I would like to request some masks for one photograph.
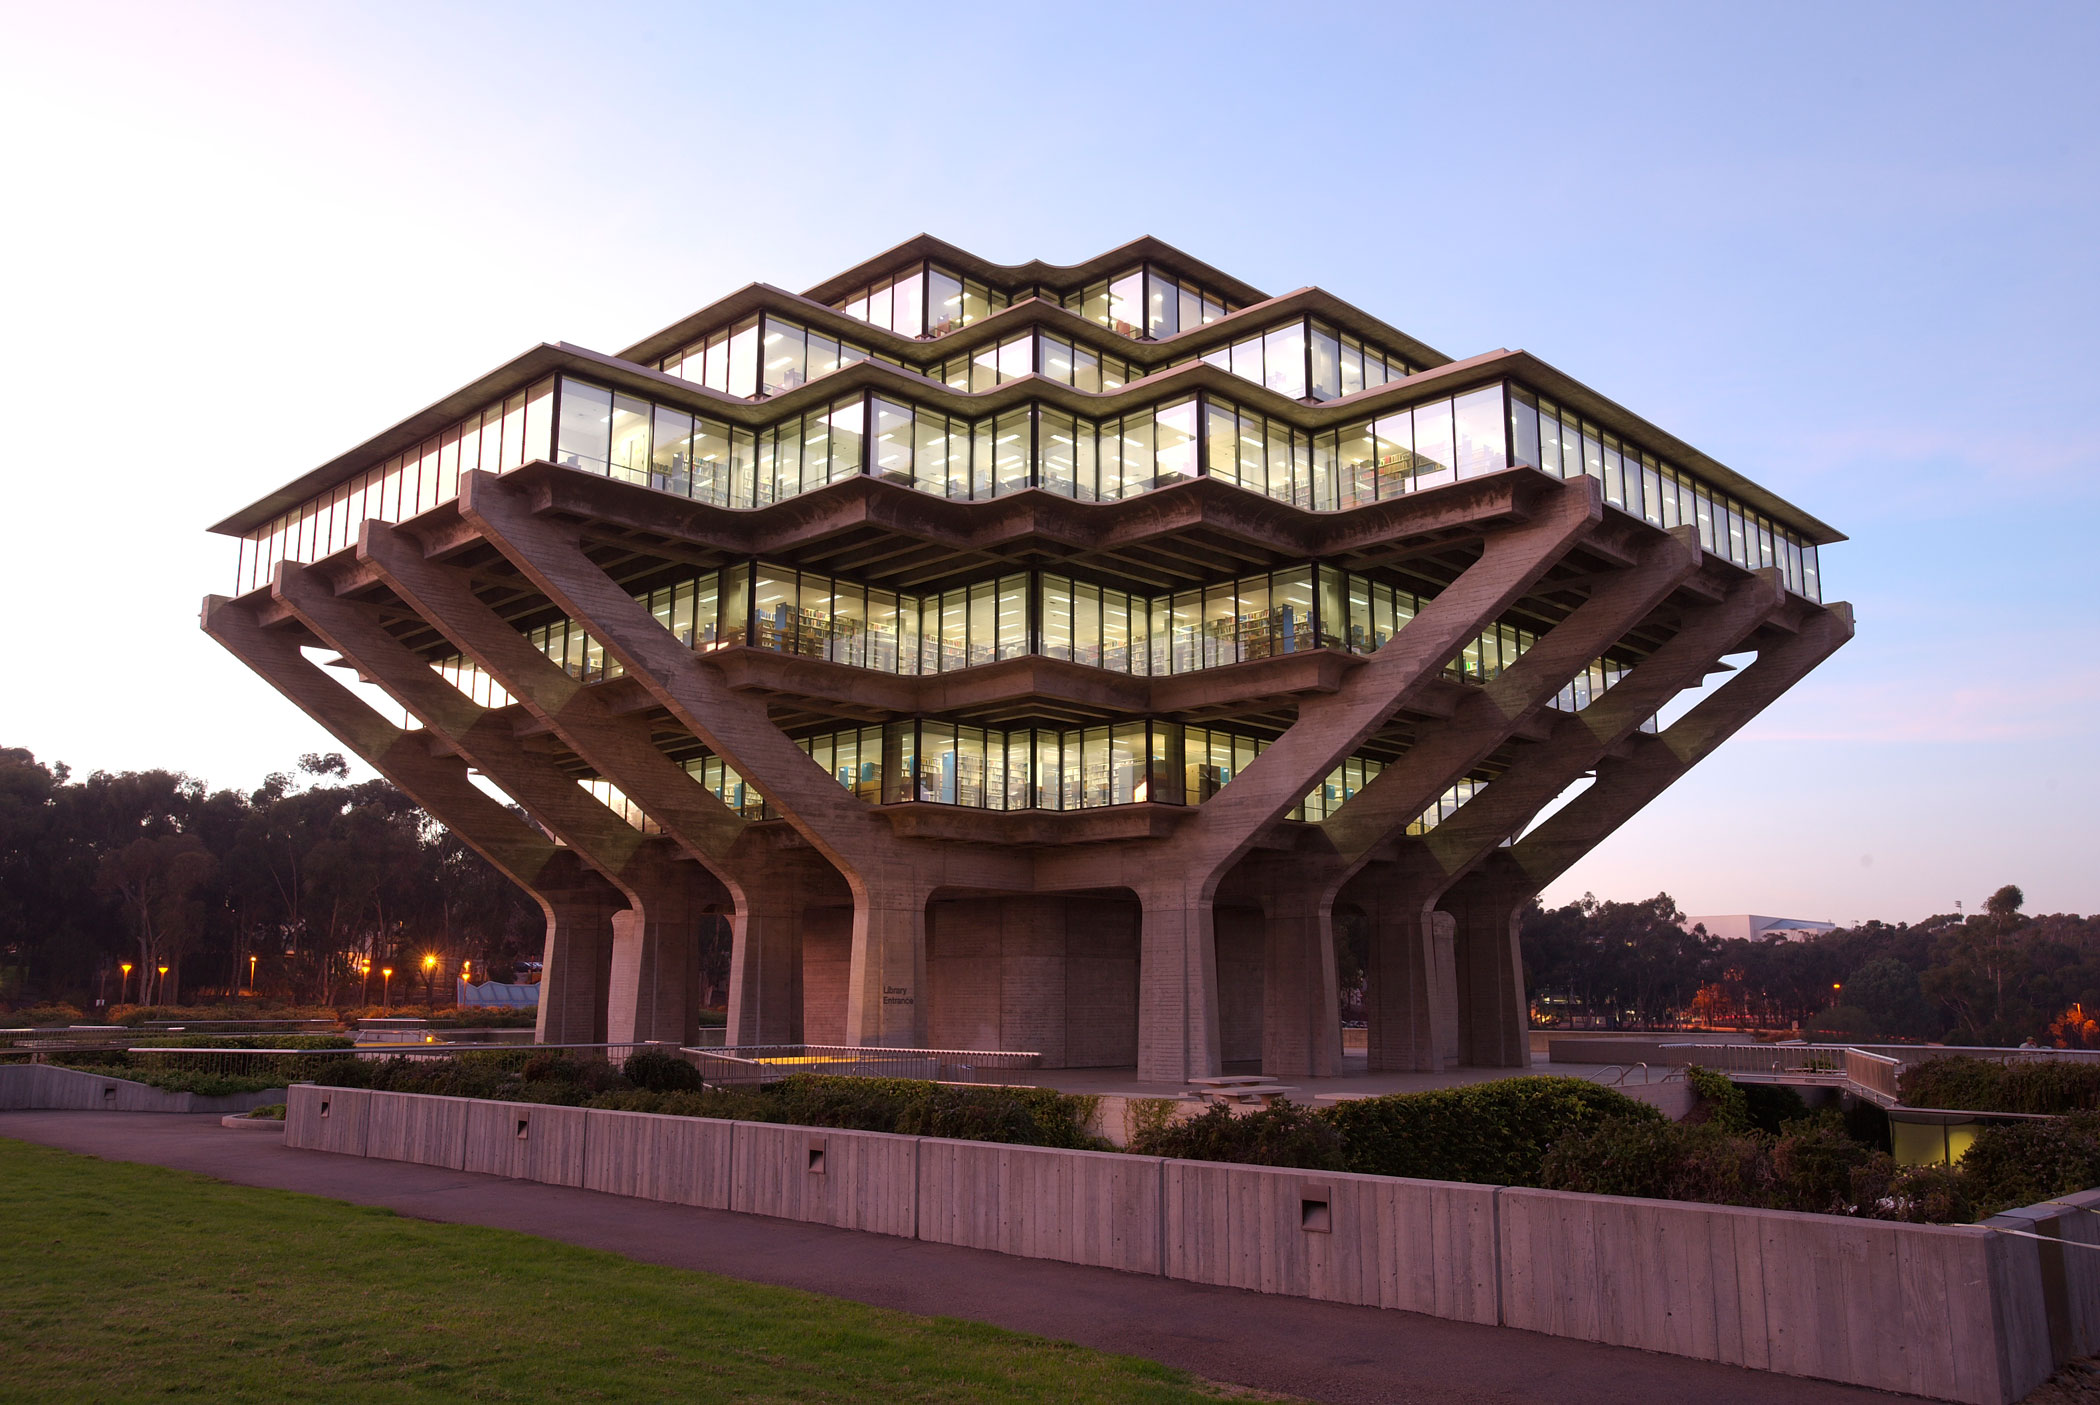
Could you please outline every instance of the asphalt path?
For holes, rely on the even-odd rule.
[[[1344,1405],[1371,1402],[1442,1405],[1530,1402],[1576,1405],[1670,1402],[1818,1405],[1911,1399],[1881,1392],[1396,1311],[1321,1303],[720,1211],[692,1208],[412,1164],[286,1149],[280,1134],[223,1128],[216,1115],[82,1112],[3,1112],[0,1135],[109,1159],[181,1168],[234,1184],[273,1187],[390,1209],[409,1217],[514,1230],[666,1266],[797,1288],[922,1315],[962,1318],[1162,1362],[1212,1380]]]

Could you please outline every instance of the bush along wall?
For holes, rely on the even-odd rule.
[[[1811,1116],[1791,1091],[1737,1085],[1716,1072],[1692,1070],[1698,1102],[1686,1121],[1672,1124],[1651,1106],[1587,1080],[1552,1076],[1510,1078],[1463,1087],[1309,1107],[1286,1101],[1245,1114],[1217,1106],[1182,1122],[1149,1117],[1136,1127],[1128,1151],[1140,1155],[1575,1191],[1934,1223],[1963,1222],[2100,1183],[2100,1111],[1984,1130],[1960,1166],[1899,1168],[1888,1154],[1884,1118],[1825,1107]],[[1096,1100],[1041,1088],[977,1087],[901,1079],[798,1075],[762,1088],[709,1089],[693,1066],[667,1052],[643,1051],[622,1066],[526,1047],[450,1057],[334,1060],[314,1080],[336,1086],[1075,1149],[1115,1150],[1087,1132]]]

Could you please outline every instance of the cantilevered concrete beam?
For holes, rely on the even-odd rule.
[[[535,900],[547,921],[543,966],[546,979],[536,1035],[542,1043],[593,1043],[605,1040],[604,985],[614,915],[625,910],[626,896],[567,849],[557,845],[471,783],[466,762],[456,754],[434,754],[428,734],[420,736],[393,725],[301,653],[296,639],[281,630],[263,630],[246,606],[215,596],[205,599],[203,629],[289,699]]]
[[[519,571],[614,655],[683,726],[752,783],[842,875],[853,897],[854,917],[846,1022],[847,1042],[867,1044],[923,1044],[925,1037],[926,902],[943,887],[997,891],[1028,891],[1033,869],[1027,856],[983,847],[901,839],[862,801],[840,785],[772,723],[763,703],[728,687],[716,669],[674,637],[584,553],[578,531],[535,514],[527,498],[493,474],[475,473],[462,477],[459,505],[464,518]]]
[[[677,863],[675,845],[635,829],[517,737],[509,720],[467,698],[386,630],[376,606],[339,597],[315,568],[281,564],[271,592],[318,636],[336,648],[435,734],[443,737],[492,782],[509,794],[626,895],[630,911],[614,918],[613,960],[607,996],[607,1033],[611,1042],[690,1041],[695,1035],[696,1016],[688,992],[695,979],[693,925],[709,906],[726,906],[726,894],[694,866]]]
[[[569,675],[476,596],[467,574],[426,557],[419,541],[405,530],[367,522],[358,552],[395,594],[438,630],[642,810],[725,886],[734,905],[729,1043],[786,1042],[800,1037],[798,919],[807,902],[839,880],[815,854],[791,854],[774,836],[755,829],[656,747],[645,718],[612,710],[597,691]]]
[[[1694,686],[1724,657],[1785,611],[1785,592],[1776,572],[1760,572],[1739,582],[1722,602],[1689,612],[1677,633],[1586,709],[1560,719],[1549,740],[1526,749],[1507,770],[1421,839],[1397,841],[1379,878],[1381,912],[1399,916],[1399,926],[1378,931],[1373,940],[1398,944],[1399,952],[1382,954],[1377,969],[1393,983],[1370,994],[1370,1058],[1373,1068],[1421,1067],[1451,1043],[1440,1022],[1455,1019],[1460,1055],[1466,1062],[1490,1066],[1525,1066],[1528,1062],[1521,969],[1514,929],[1523,898],[1510,905],[1468,888],[1450,915],[1455,921],[1456,990],[1439,989],[1432,964],[1436,902],[1461,878],[1686,687]]]
[[[1577,478],[1542,499],[1529,519],[1486,535],[1480,557],[1330,694],[1306,700],[1293,726],[1165,840],[1122,851],[1120,879],[1140,897],[1142,912],[1139,1077],[1146,1081],[1174,1082],[1218,1071],[1220,1059],[1213,899],[1227,870],[1248,852],[1256,838],[1441,673],[1447,664],[1589,535],[1601,519],[1601,496],[1591,481]],[[1316,917],[1298,928],[1279,964],[1313,974],[1332,963],[1331,924]],[[1037,867],[1040,886],[1099,886],[1105,877],[1099,856],[1046,853]],[[1291,1004],[1311,1010],[1317,989]],[[1305,1061],[1327,1056],[1307,1050]]]
[[[1339,1069],[1340,1045],[1331,912],[1341,891],[1377,846],[1399,835],[1455,783],[1479,765],[1529,717],[1550,702],[1574,677],[1639,624],[1699,570],[1703,561],[1695,531],[1683,528],[1648,541],[1632,567],[1600,578],[1583,604],[1545,634],[1513,665],[1475,691],[1446,721],[1421,724],[1411,748],[1316,828],[1321,840],[1288,854],[1250,854],[1234,873],[1239,885],[1258,893],[1268,919],[1263,1028],[1264,1070],[1279,1076],[1331,1074]]]

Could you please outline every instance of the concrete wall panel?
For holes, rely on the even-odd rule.
[[[1266,921],[1260,909],[1219,907],[1214,910],[1221,1048],[1221,1057],[1225,1062],[1261,1060],[1263,1053]]]
[[[733,1122],[617,1111],[589,1110],[582,1184],[591,1190],[714,1209],[729,1209]]]
[[[2001,1381],[1987,1258],[1989,1232],[1975,1227],[1914,1226],[1833,1217],[1507,1188],[1498,1193],[1503,1320],[1511,1327],[1948,1399],[1983,1402],[2010,1400]]]
[[[469,1100],[462,1169],[549,1184],[581,1186],[584,1176],[587,1111],[579,1108]]]
[[[1066,1067],[1123,1067],[1137,1063],[1139,952],[1139,907],[1134,900],[1074,898],[1064,900]]]
[[[929,1139],[919,1140],[917,1237],[928,1241],[1143,1273],[1159,1273],[1161,1232],[1160,1163],[1156,1158]]]
[[[837,908],[812,908],[805,911],[801,925],[804,1041],[815,1044],[845,1043],[847,994],[850,974],[852,910]]]
[[[736,1122],[732,1144],[731,1210],[907,1237],[915,1234],[917,1197],[916,1156],[918,1138],[886,1134]]]
[[[1279,1294],[1420,1312],[1453,1319],[1492,1324],[1496,1321],[1494,1190],[1490,1187],[1198,1162],[1168,1161],[1165,1165],[1166,1274],[1170,1277]]]
[[[370,1092],[366,1156],[463,1169],[469,1104],[469,1099],[386,1092]]]
[[[372,1095],[368,1090],[338,1088],[301,1084],[288,1088],[285,1146],[359,1156],[366,1155]]]

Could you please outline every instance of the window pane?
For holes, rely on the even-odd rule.
[[[873,401],[875,417],[875,442],[873,452],[873,470],[876,475],[890,481],[909,482],[912,474],[913,426],[912,412],[906,408],[878,398]]]
[[[1194,399],[1161,409],[1157,413],[1158,434],[1156,468],[1157,479],[1163,482],[1195,477],[1196,404]]]
[[[1312,363],[1312,382],[1309,393],[1315,398],[1322,401],[1338,398],[1340,394],[1340,343],[1333,330],[1316,323],[1313,326],[1311,343]]]
[[[1503,470],[1509,466],[1502,387],[1498,385],[1458,396],[1453,403],[1457,477],[1465,478]]]
[[[1305,323],[1299,321],[1266,333],[1263,339],[1263,352],[1265,367],[1264,384],[1270,389],[1294,399],[1306,397],[1305,356]]]
[[[1414,454],[1417,465],[1416,487],[1425,487],[1451,481],[1454,476],[1453,417],[1451,401],[1440,401],[1414,408]],[[1498,405],[1494,413],[1499,431],[1500,411]]]
[[[564,376],[560,396],[560,435],[557,461],[567,466],[578,467],[601,475],[606,474],[611,430],[612,396],[611,391]]]

